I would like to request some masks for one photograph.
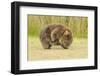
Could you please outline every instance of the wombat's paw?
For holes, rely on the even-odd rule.
[[[61,47],[65,48],[63,49],[68,49],[68,47],[66,46],[61,45]]]
[[[52,46],[47,44],[42,46],[44,47],[42,48],[46,49],[50,49],[51,47]]]

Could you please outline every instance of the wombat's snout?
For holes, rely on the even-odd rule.
[[[66,34],[66,39],[69,40],[70,40],[72,36],[69,34],[67,36]]]

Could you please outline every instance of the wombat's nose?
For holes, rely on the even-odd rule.
[[[67,37],[67,40],[71,39],[71,35],[69,34],[65,37]]]

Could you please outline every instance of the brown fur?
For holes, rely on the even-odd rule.
[[[49,25],[41,31],[40,36],[40,38],[43,48],[48,49],[53,45],[60,45],[64,48],[67,49],[70,45],[72,43],[72,39],[73,40],[71,31],[67,28],[60,24],[52,24],[54,25]]]

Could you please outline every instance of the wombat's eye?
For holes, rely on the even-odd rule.
[[[72,37],[68,34],[67,36],[66,34],[66,38],[69,39]]]

